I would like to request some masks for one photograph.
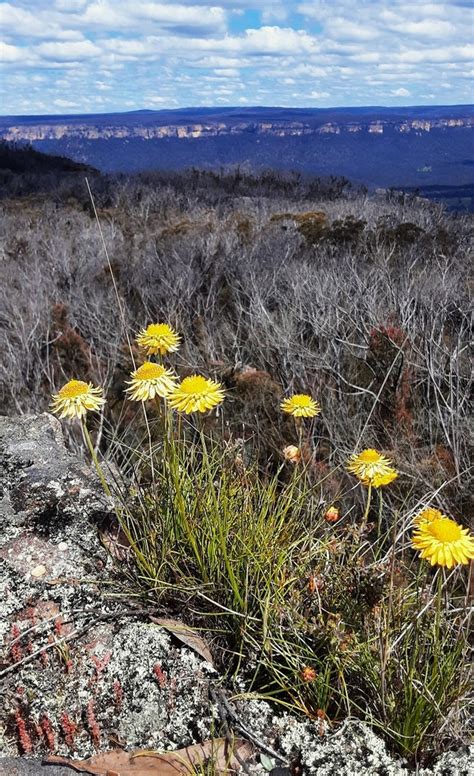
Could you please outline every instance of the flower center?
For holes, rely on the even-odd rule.
[[[138,369],[136,373],[136,378],[140,380],[146,381],[151,380],[162,377],[166,369],[161,365],[151,362],[144,362]]]
[[[210,388],[208,381],[205,377],[197,375],[193,375],[184,379],[181,386],[181,390],[186,393],[191,394],[200,394],[207,393]]]
[[[428,531],[439,541],[443,543],[447,543],[455,541],[461,538],[461,528],[456,522],[448,518],[436,519],[429,524]]]
[[[60,389],[59,394],[62,399],[73,399],[85,394],[89,393],[89,387],[87,383],[83,381],[71,380],[64,386]]]
[[[307,395],[294,395],[291,400],[294,405],[300,407],[306,407],[311,405],[312,401],[311,397]]]
[[[381,457],[379,453],[374,449],[367,449],[359,454],[359,460],[366,463],[372,463],[379,462]]]
[[[169,336],[171,333],[170,327],[166,324],[150,324],[146,330],[146,335],[151,336],[158,337]]]

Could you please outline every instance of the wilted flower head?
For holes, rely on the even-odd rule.
[[[87,383],[83,381],[73,379],[68,382],[60,389],[58,393],[52,396],[51,411],[63,418],[83,417],[89,411],[98,411],[105,403],[102,388],[93,386],[92,383]]]
[[[312,595],[316,591],[322,590],[325,586],[323,577],[315,574],[311,574],[308,580],[308,590]]]
[[[367,449],[358,454],[353,454],[347,464],[347,469],[359,479],[363,485],[377,488],[389,484],[398,477],[398,473],[391,465],[391,461],[374,449]]]
[[[429,520],[422,520],[417,524],[417,528],[412,538],[412,547],[420,552],[420,557],[429,560],[432,565],[438,565],[450,568],[458,564],[467,564],[469,560],[474,559],[474,538],[467,529],[463,529],[458,523],[440,513],[440,517],[431,515]],[[438,510],[430,510],[434,513]]]
[[[295,394],[281,402],[280,406],[282,411],[295,417],[315,417],[320,413],[321,409],[319,403],[306,394]]]
[[[324,515],[324,519],[328,522],[333,523],[331,522],[335,522],[339,519],[340,515],[340,512],[338,508],[334,506],[330,506],[327,510]]]
[[[224,399],[224,393],[221,384],[200,375],[193,375],[183,379],[183,381],[172,390],[168,397],[169,404],[172,408],[187,414],[195,412],[205,412],[220,404]]]
[[[153,362],[147,361],[131,374],[131,380],[127,383],[131,386],[125,390],[129,394],[129,398],[135,401],[144,401],[155,398],[155,396],[166,397],[175,386],[177,379],[173,373],[161,365]]]
[[[147,328],[140,331],[136,339],[137,344],[149,355],[158,353],[164,355],[169,352],[175,352],[179,347],[181,338],[167,323],[157,323],[155,324],[150,324]]]
[[[300,449],[294,445],[288,445],[282,450],[285,460],[289,461],[293,463],[298,463],[302,457]]]
[[[317,677],[317,672],[313,667],[309,666],[304,666],[300,672],[300,677],[303,682],[310,682],[314,681]]]

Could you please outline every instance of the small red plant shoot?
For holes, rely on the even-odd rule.
[[[48,750],[51,752],[54,752],[56,748],[55,735],[50,720],[45,713],[40,720],[40,724]]]
[[[109,651],[104,654],[102,658],[100,658],[95,655],[91,656],[94,663],[96,671],[96,682],[100,681],[102,674],[110,660],[112,653]]]
[[[12,642],[10,650],[10,654],[12,662],[16,663],[20,662],[23,657],[22,649],[18,640],[21,635],[20,629],[16,623],[11,626],[10,635]]]
[[[25,720],[22,715],[20,708],[17,708],[15,712],[15,720],[19,742],[21,747],[22,752],[25,754],[30,754],[33,750],[33,745],[30,737],[28,733]]]
[[[66,712],[62,712],[60,719],[60,725],[61,729],[66,745],[71,749],[75,749],[75,736],[77,732],[78,728],[77,724],[72,721]]]
[[[94,700],[91,698],[88,703],[87,708],[87,721],[89,730],[93,743],[97,750],[100,745],[100,740],[101,736],[100,732],[100,728],[95,715]]]
[[[162,669],[159,663],[156,663],[153,668],[153,673],[158,684],[161,690],[166,685],[167,681],[167,674]]]
[[[114,703],[116,712],[119,712],[121,710],[123,702],[123,689],[121,683],[118,679],[115,679],[113,684],[114,698]]]

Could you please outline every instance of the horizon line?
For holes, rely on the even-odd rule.
[[[389,105],[355,105],[333,106],[298,106],[268,105],[231,105],[227,106],[205,105],[194,105],[171,108],[141,108],[127,111],[113,110],[104,112],[88,113],[83,112],[73,113],[48,113],[16,114],[10,113],[0,114],[0,120],[12,118],[57,118],[66,116],[75,117],[89,116],[128,115],[142,113],[173,113],[189,111],[199,111],[203,110],[221,112],[239,110],[243,111],[256,110],[276,110],[324,112],[342,110],[376,110],[381,109],[395,111],[414,109],[461,108],[470,108],[474,110],[474,103],[441,103],[439,104],[409,104],[397,106]]]

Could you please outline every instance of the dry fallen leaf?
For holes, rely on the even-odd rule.
[[[154,623],[160,625],[174,635],[179,640],[198,654],[209,663],[213,666],[213,659],[208,646],[203,638],[192,628],[177,620],[166,618],[158,618],[150,615],[150,620]]]
[[[203,764],[211,758],[216,767],[216,772],[222,776],[229,776],[239,772],[240,765],[234,753],[243,761],[248,760],[254,751],[250,743],[241,739],[235,739],[231,748],[226,739],[220,738],[162,754],[134,752],[126,752],[122,750],[113,750],[99,754],[85,760],[76,760],[55,756],[49,756],[44,759],[45,764],[67,766],[81,773],[91,774],[95,776],[191,776],[194,772],[194,766]]]
[[[99,532],[99,537],[102,544],[113,558],[120,561],[126,559],[130,549],[130,544],[123,530],[115,523],[109,522],[107,525],[103,526]]]

